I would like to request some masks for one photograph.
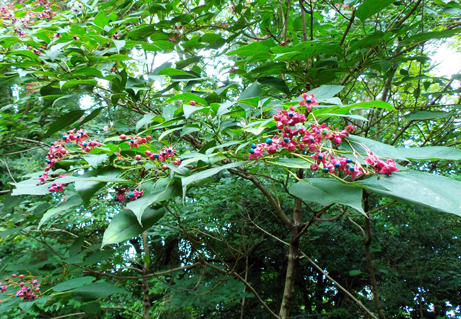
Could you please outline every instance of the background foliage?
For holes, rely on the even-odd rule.
[[[17,289],[11,286],[0,297],[0,318],[352,318],[447,318],[461,315],[459,240],[461,211],[459,163],[460,73],[438,74],[433,57],[442,48],[459,48],[461,3],[457,0],[234,1],[210,0],[73,1],[54,3],[41,0],[4,3],[1,8],[0,49],[1,60],[0,167],[1,173],[0,272],[3,279],[19,274],[41,278],[39,298],[27,302],[15,297]],[[259,143],[278,132],[272,117],[276,109],[299,103],[301,92],[314,93],[320,104],[312,113],[318,121],[341,129],[350,123],[356,126],[354,134],[338,150],[365,154],[367,149],[384,158],[395,158],[401,171],[390,176],[371,177],[347,186],[323,173],[309,171],[309,163],[285,153],[255,162],[247,162],[250,143]],[[50,193],[47,186],[37,186],[49,143],[60,139],[71,128],[84,128],[104,145],[91,150],[92,157],[71,156],[55,166],[57,172],[74,176],[63,193]],[[110,169],[117,165],[115,151],[128,157],[143,153],[146,146],[131,151],[118,136],[152,135],[150,147],[158,149],[172,145],[187,162],[178,169],[171,166],[167,172],[149,162],[120,164],[124,173]],[[116,191],[122,186],[144,188],[146,195],[128,204],[115,201]],[[359,200],[346,197],[347,187],[352,187]],[[310,183],[297,182],[296,174]]]

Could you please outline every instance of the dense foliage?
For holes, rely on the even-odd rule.
[[[460,234],[461,197],[460,152],[460,74],[438,74],[433,57],[443,48],[458,48],[461,7],[460,0],[231,1],[215,0],[132,1],[128,0],[50,2],[46,0],[6,1],[0,8],[0,96],[0,194],[3,198],[0,215],[0,318],[445,318],[461,316]]]

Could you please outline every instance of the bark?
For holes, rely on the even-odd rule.
[[[279,315],[283,319],[288,319],[289,317],[295,293],[295,287],[300,250],[299,249],[299,234],[301,230],[302,220],[302,203],[300,199],[295,199],[295,202],[293,216],[293,221],[291,225],[291,233],[286,276],[282,303]],[[298,178],[303,179],[303,173],[301,169],[297,169],[297,174]]]
[[[143,308],[144,312],[143,315],[143,319],[150,319],[150,315],[149,312],[150,308],[149,289],[148,278],[143,278]],[[149,248],[148,241],[147,233],[145,230],[142,234],[145,257],[143,275],[148,275],[149,263],[147,263],[148,258],[150,258]]]

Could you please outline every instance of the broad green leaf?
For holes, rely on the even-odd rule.
[[[365,213],[362,207],[362,196],[363,190],[359,187],[352,185],[346,184],[335,179],[315,178],[309,178],[298,182],[289,188],[290,193],[304,200],[305,201],[318,203],[324,206],[326,206],[337,203],[351,207],[363,214]]]
[[[350,147],[351,147],[359,154],[367,156],[367,148],[376,155],[381,157],[398,159],[419,160],[461,160],[461,151],[452,147],[435,146],[423,147],[401,148],[395,148],[392,146],[358,136],[351,135],[341,144],[347,151],[352,151]]]
[[[125,46],[126,42],[125,40],[112,40],[114,43],[118,54],[119,52],[120,54],[120,50]]]
[[[92,314],[96,314],[100,311],[101,307],[100,303],[96,302],[89,302],[91,303],[87,303],[80,306],[80,309],[87,313]]]
[[[16,187],[12,192],[12,196],[25,195],[44,195],[49,194],[48,188],[51,186],[51,183],[44,184],[40,184],[40,183],[37,178],[32,178],[34,179],[25,180],[18,183],[11,183]]]
[[[341,91],[344,87],[345,86],[335,85],[323,85],[318,88],[312,90],[307,93],[310,94],[314,93],[315,95],[315,99],[319,101],[323,101],[321,100],[326,99],[332,98]]]
[[[186,92],[172,97],[165,101],[165,103],[167,103],[178,100],[182,100],[187,102],[192,101],[194,101],[202,105],[207,106],[208,106],[208,102],[203,98],[199,96],[189,92]]]
[[[4,239],[5,239],[9,236],[16,233],[21,231],[24,227],[25,226],[21,226],[19,227],[13,228],[0,232],[0,237]]]
[[[190,184],[198,181],[215,175],[224,170],[237,167],[245,164],[249,162],[247,161],[240,161],[242,162],[237,162],[228,164],[221,166],[216,167],[205,170],[187,177],[182,178],[181,181],[182,181],[183,193],[185,196],[186,187]]]
[[[240,57],[256,57],[262,59],[268,59],[271,55],[269,52],[269,47],[264,44],[266,43],[260,42],[254,42],[248,45],[244,46],[243,46],[237,49],[227,53],[228,56],[234,55],[238,55]]]
[[[45,135],[45,137],[47,137],[54,133],[66,128],[70,125],[77,121],[80,117],[82,117],[85,111],[83,110],[75,110],[67,113],[62,116],[52,123]]]
[[[293,58],[301,54],[302,53],[298,51],[295,51],[291,52],[286,52],[277,54],[274,56],[272,58],[273,61],[289,61],[293,60]]]
[[[308,169],[312,163],[300,158],[279,158],[273,162],[274,164],[290,168],[299,168]]]
[[[183,75],[196,77],[197,76],[193,74],[188,72],[172,68],[165,68],[161,70],[160,70],[158,74],[159,75],[175,76],[180,75],[180,76]]]
[[[58,292],[66,291],[67,290],[71,290],[93,282],[96,278],[95,277],[87,276],[83,276],[85,277],[81,277],[63,282],[53,287],[53,291]]]
[[[152,122],[152,119],[156,116],[153,114],[145,114],[141,120],[137,121],[136,126],[136,131],[140,131],[139,130]]]
[[[96,192],[100,189],[106,185],[106,183],[104,182],[98,182],[83,180],[77,180],[75,183],[75,189],[77,193],[82,199],[86,207],[90,204],[91,199]]]
[[[445,177],[429,173],[412,171],[394,173],[390,176],[380,175],[361,181],[354,182],[359,185],[379,194],[387,196],[408,202],[429,207],[439,211],[455,214],[461,216],[461,187],[461,182]]]
[[[104,108],[102,107],[101,107],[94,110],[80,122],[78,123],[77,128],[81,127],[86,123],[95,118],[99,115]]]
[[[365,0],[358,8],[356,11],[356,16],[362,21],[364,21],[387,7],[392,4],[395,0]]]
[[[361,270],[351,270],[349,273],[350,276],[356,276],[362,274]]]
[[[255,97],[243,99],[239,100],[239,104],[240,103],[255,107],[258,107],[260,99],[260,97],[259,96],[255,96]]]
[[[80,206],[82,203],[82,199],[80,196],[76,195],[69,198],[65,201],[60,203],[58,206],[48,210],[43,216],[39,223],[38,228],[39,228],[46,222],[56,215],[60,213],[65,212],[64,213],[77,206]]]
[[[96,168],[106,161],[107,160],[109,156],[106,154],[86,154],[88,155],[84,155],[83,158],[88,164],[94,168]]]
[[[239,100],[242,100],[255,97],[258,96],[258,97],[262,97],[262,91],[258,83],[256,82],[254,82],[243,91],[239,98]]]
[[[410,113],[407,119],[407,121],[430,120],[449,117],[455,115],[452,113],[440,111],[417,111],[419,112],[414,112]]]
[[[216,115],[219,116],[225,115],[226,114],[230,112],[230,107],[236,103],[230,102],[224,102],[226,103],[221,103]]]
[[[101,71],[100,71],[95,68],[81,68],[83,69],[78,69],[72,72],[72,76],[79,76],[84,75],[82,76],[96,77],[103,78]]]
[[[279,90],[284,93],[288,95],[290,94],[290,90],[286,83],[283,79],[276,77],[261,77],[256,80],[262,85],[268,85],[275,89]]]
[[[180,185],[176,181],[172,181],[168,187],[159,190],[151,194],[142,196],[142,197],[134,201],[132,201],[127,204],[126,209],[131,210],[137,218],[139,225],[144,226],[142,223],[144,213],[145,213],[147,208],[151,205],[156,205],[160,204],[165,201],[169,200],[177,196],[181,196],[181,189]]]
[[[183,106],[183,110],[185,118],[188,119],[193,113],[202,109],[205,107],[193,106],[189,104],[184,104]]]
[[[16,50],[18,51],[13,51],[7,54],[6,57],[13,56],[24,56],[28,57],[33,60],[37,60],[38,59],[38,55],[30,51],[24,50]]]
[[[93,21],[93,22],[95,25],[100,27],[103,28],[107,25],[109,24],[109,20],[106,15],[104,11],[100,11],[97,15]]]
[[[104,233],[102,244],[102,248],[106,245],[119,243],[120,242],[126,241],[140,234],[151,227],[161,219],[165,213],[165,208],[156,209],[146,208],[143,213],[141,221],[142,226],[138,223],[137,218],[132,211],[125,209],[113,217],[108,227]]]
[[[410,37],[411,38],[406,39],[406,41],[411,42],[420,42],[427,41],[433,39],[440,39],[450,37],[457,35],[461,32],[461,28],[456,28],[458,29],[454,29],[441,31],[426,32],[415,35]]]
[[[93,299],[104,298],[110,296],[111,294],[118,293],[128,294],[126,290],[117,287],[111,284],[104,282],[97,282],[99,283],[94,283],[82,286],[77,288],[73,290],[72,294],[86,299]]]

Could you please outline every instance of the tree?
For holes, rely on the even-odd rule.
[[[458,45],[460,1],[230,1],[125,1],[53,3],[41,0],[5,4],[1,10],[3,25],[0,39],[5,100],[2,107],[2,227],[2,315],[6,318],[118,317],[213,318],[289,318],[315,316],[322,318],[434,318],[459,314],[461,305],[458,275],[458,217],[437,212],[461,215],[459,169],[459,73],[446,77],[435,75],[430,57],[441,43]]]

